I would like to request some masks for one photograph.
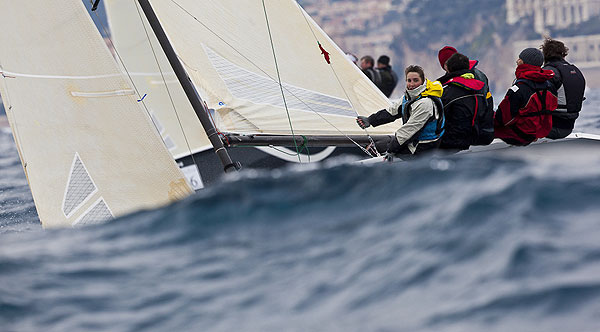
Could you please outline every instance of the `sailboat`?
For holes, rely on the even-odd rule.
[[[294,0],[271,0],[239,2],[234,0],[208,1],[182,0],[161,1],[107,0],[109,11],[112,2],[134,4],[125,12],[138,21],[146,38],[127,40],[127,35],[115,36],[116,60],[112,55],[80,0],[65,0],[53,3],[32,0],[0,2],[0,10],[5,17],[0,24],[0,73],[0,90],[17,147],[41,222],[45,227],[72,226],[97,223],[144,208],[154,208],[185,197],[220,174],[238,169],[240,164],[251,167],[275,163],[264,156],[300,162],[316,161],[332,155],[343,147],[368,156],[378,156],[378,147],[398,128],[396,123],[362,131],[355,123],[355,118],[390,106],[390,102],[345,55]],[[136,53],[136,43],[147,43],[150,51]],[[112,15],[111,26],[120,25],[118,16]],[[318,153],[309,153],[314,145],[321,148]]]
[[[390,102],[361,72],[295,1],[254,1],[241,4],[237,1],[202,2],[198,3],[193,1],[151,2],[158,18],[194,86],[211,111],[211,120],[231,148],[228,153],[245,167],[274,167],[290,162],[313,162],[344,153],[357,153],[366,157],[377,152],[371,148],[369,152],[362,151],[373,143],[386,143],[394,126],[390,125],[367,131],[362,130],[356,125],[355,118],[389,106]],[[113,44],[138,87],[153,81],[153,89],[168,90],[171,98],[157,99],[158,93],[148,94],[147,104],[156,111],[158,120],[179,118],[194,112],[181,107],[173,107],[170,100],[176,94],[180,96],[184,94],[174,80],[166,57],[139,3],[135,1],[104,0]],[[199,139],[184,139],[191,134],[203,132],[199,122],[191,117],[180,124],[173,120],[171,126],[165,125],[165,130],[182,149],[173,157],[186,167],[197,164],[203,182],[210,183],[222,173],[210,146],[199,144]]]
[[[241,3],[232,0],[209,3],[187,0],[153,1],[158,16],[185,67],[203,97],[214,112],[217,128],[224,132],[230,147],[243,146],[243,149],[229,149],[230,153],[246,165],[265,164],[271,167],[280,163],[272,158],[264,158],[265,154],[290,162],[307,162],[311,156],[294,151],[294,147],[321,147],[321,151],[312,154],[312,161],[318,161],[333,154],[353,152],[364,155],[364,148],[372,144],[380,151],[385,150],[389,135],[397,129],[398,124],[369,129],[369,132],[359,130],[354,121],[355,115],[364,115],[389,106],[389,101],[348,61],[344,61],[344,54],[295,1],[257,1]],[[104,0],[115,45],[122,57],[138,64],[142,54],[157,54],[157,62],[139,70],[149,72],[167,66],[158,64],[167,62],[145,17],[141,17],[143,24],[129,19],[141,11],[136,1]],[[521,150],[497,140],[488,147],[473,146],[468,152],[495,151],[502,149]],[[569,144],[587,144],[582,142],[597,141],[597,135],[578,133],[568,137]],[[207,149],[195,156],[201,172],[214,171],[216,167],[202,167],[202,161],[213,155]],[[527,149],[532,150],[544,143],[557,143],[549,140],[540,140]],[[382,161],[382,157],[367,155],[369,162]],[[194,162],[188,157],[179,159],[188,165]],[[213,179],[216,174],[203,174],[202,178]],[[274,146],[278,144],[286,145],[289,149]],[[334,122],[328,115],[337,115]],[[172,112],[163,114],[166,119]],[[547,150],[544,146],[538,150]]]
[[[174,132],[161,130],[157,112],[145,104],[155,96],[155,91],[136,85],[124,63],[117,64],[80,0],[67,0],[52,4],[36,0],[24,2],[1,2],[0,9],[7,18],[1,22],[0,90],[15,141],[40,219],[44,227],[71,226],[96,223],[144,208],[153,208],[187,196],[193,192],[193,185],[183,174],[175,161],[182,153],[168,141],[177,139]],[[179,110],[181,127],[189,159],[198,153],[208,156],[196,164],[204,168],[213,167],[215,159],[221,162],[220,171],[236,169],[237,165],[223,148],[221,131],[247,137],[259,134],[288,136],[287,145],[299,148],[306,135],[320,135],[337,140],[341,137],[365,151],[366,134],[355,125],[355,117],[388,106],[389,102],[343,54],[294,1],[268,1],[247,5],[242,9],[237,1],[222,1],[217,4],[188,2],[141,1],[136,7],[141,19],[159,23],[152,6],[160,15],[160,31],[152,27],[168,59],[175,51],[165,49],[165,42],[177,48],[177,55],[169,59],[170,69],[160,69],[162,82],[167,83],[168,73],[174,71],[191,105]],[[392,128],[379,127],[374,133],[390,133]],[[206,134],[195,137],[200,131],[199,121]],[[204,96],[204,101],[192,98],[194,94]],[[209,140],[214,151],[204,149]],[[351,137],[359,135],[363,141],[359,143]],[[191,109],[199,117],[190,119]],[[301,153],[296,153],[299,162],[303,162]]]

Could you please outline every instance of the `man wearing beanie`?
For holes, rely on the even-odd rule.
[[[494,105],[492,95],[490,92],[488,80],[487,76],[480,70],[476,67],[480,62],[476,60],[469,60],[469,69],[471,73],[473,73],[476,79],[484,83],[483,92],[485,96],[485,114],[481,117],[490,119],[488,124],[480,128],[480,133],[474,142],[470,143],[473,145],[486,145],[491,143],[494,137],[492,121],[491,120],[494,111],[493,109]],[[451,56],[458,53],[454,47],[450,46],[446,46],[439,50],[438,55],[440,66],[446,71],[445,75],[437,79],[439,81],[444,85],[451,79],[454,77],[447,68],[447,62]]]
[[[545,137],[550,133],[552,126],[552,112],[556,110],[558,103],[556,88],[549,82],[554,76],[553,71],[541,69],[545,58],[540,50],[533,48],[526,48],[519,55],[517,60],[516,77],[515,83],[507,92],[495,113],[494,123],[495,127],[495,137],[499,138],[509,144],[525,146],[540,138]]]

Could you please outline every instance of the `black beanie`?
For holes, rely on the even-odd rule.
[[[525,48],[519,55],[519,57],[524,63],[532,65],[541,67],[543,65],[544,61],[544,57],[541,51],[535,48]]]

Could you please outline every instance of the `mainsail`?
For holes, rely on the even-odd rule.
[[[95,223],[143,208],[152,208],[189,195],[192,190],[170,155],[146,111],[137,100],[137,95],[117,65],[80,0],[66,0],[51,2],[39,0],[0,2],[3,19],[0,23],[0,63],[2,74],[0,89],[14,136],[40,219],[45,227]]]
[[[248,134],[256,133],[286,135],[367,135],[355,124],[356,115],[366,115],[389,106],[390,102],[345,55],[294,0],[237,1],[233,0],[207,1],[183,0],[150,1],[188,73],[210,108],[216,111],[217,125],[221,131]],[[372,134],[389,134],[397,130],[397,124],[378,127],[368,130]]]

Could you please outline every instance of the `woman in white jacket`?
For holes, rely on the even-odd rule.
[[[443,108],[440,98],[443,92],[442,86],[439,81],[432,82],[425,78],[423,69],[419,66],[410,65],[405,69],[406,87],[405,94],[401,102],[394,103],[389,109],[384,109],[368,117],[360,116],[356,119],[358,124],[362,129],[372,126],[376,126],[392,122],[402,117],[403,123],[395,133],[395,138],[389,142],[387,152],[391,154],[414,154],[437,148],[444,131],[444,117]]]

